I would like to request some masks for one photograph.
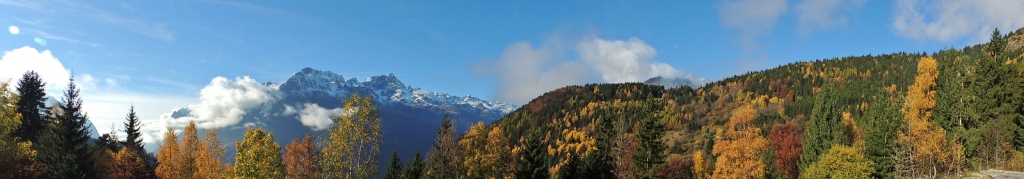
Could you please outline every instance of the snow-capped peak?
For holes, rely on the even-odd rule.
[[[304,68],[282,85],[281,89],[287,93],[295,93],[308,94],[339,99],[344,99],[354,92],[360,95],[371,94],[375,100],[385,105],[393,105],[397,104],[415,107],[437,107],[445,109],[452,109],[458,111],[462,108],[466,110],[485,112],[496,112],[504,116],[517,108],[509,103],[494,101],[486,101],[470,95],[463,97],[452,95],[446,92],[430,91],[411,87],[404,84],[393,74],[369,77],[360,82],[354,78],[344,81],[343,76],[329,71],[322,71],[309,68]]]

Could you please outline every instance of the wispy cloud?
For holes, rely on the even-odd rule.
[[[758,69],[769,60],[767,55],[763,50],[759,42],[765,34],[770,34],[776,23],[782,14],[788,11],[787,0],[729,0],[722,1],[719,7],[719,14],[723,27],[735,29],[739,32],[737,40],[742,48],[742,54],[740,58],[736,63],[737,70],[741,72]]]
[[[50,40],[55,40],[62,41],[74,44],[85,45],[95,47],[100,47],[101,45],[97,43],[83,41],[75,39],[57,35],[51,34],[47,32],[40,30],[34,30],[30,31],[41,38],[42,38]]]
[[[1006,32],[1024,26],[1024,15],[1020,14],[1024,11],[1024,1],[982,0],[965,1],[957,0],[897,0],[895,4],[894,20],[892,24],[898,35],[914,39],[927,39],[945,42],[956,40],[966,37],[973,42],[981,42],[986,41],[994,28],[999,28]]]
[[[848,25],[849,20],[847,14],[852,12],[859,8],[864,4],[866,0],[804,0],[795,4],[795,9],[797,13],[797,17],[800,31],[803,33],[816,29],[820,29],[825,30],[834,27],[840,27]]]
[[[137,16],[117,14],[75,1],[68,1],[64,0],[53,2],[30,1],[8,0],[0,0],[0,4],[24,8],[39,12],[50,13],[58,13],[70,17],[83,17],[87,19],[127,29],[133,32],[169,42],[173,42],[175,38],[173,31],[170,30],[170,24],[141,19]]]

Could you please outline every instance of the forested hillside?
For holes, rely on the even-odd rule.
[[[688,87],[665,89],[660,86],[641,84],[597,84],[564,87],[544,94],[493,124],[475,126],[458,140],[462,153],[451,153],[464,161],[448,168],[467,178],[515,177],[520,178],[782,178],[911,178],[945,176],[964,176],[965,172],[989,169],[1024,170],[1024,63],[1022,59],[1022,29],[1005,35],[994,31],[991,42],[959,49],[946,49],[936,53],[904,52],[890,54],[856,56],[787,64],[771,69],[738,75],[694,89]]]

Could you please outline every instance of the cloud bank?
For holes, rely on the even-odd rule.
[[[927,39],[947,42],[967,37],[973,42],[983,42],[988,40],[993,28],[1000,28],[1005,33],[1020,27],[1024,25],[1024,15],[1020,14],[1024,11],[1024,1],[982,0],[965,1],[959,0],[897,0],[895,4],[893,27],[898,35],[915,39]]]
[[[495,76],[498,80],[498,90],[496,94],[496,99],[523,104],[544,93],[564,86],[603,82],[607,83],[642,82],[653,77],[659,76],[675,78],[691,78],[695,81],[702,81],[691,75],[680,71],[668,64],[652,61],[658,52],[653,47],[638,38],[632,38],[625,40],[611,40],[594,37],[586,37],[574,43],[566,43],[556,40],[549,40],[537,47],[532,46],[527,42],[517,42],[510,45],[504,50],[499,58],[492,60],[485,60],[469,68],[474,74],[485,76]],[[574,51],[566,52],[561,49],[571,49]],[[579,57],[574,59],[568,57]]]
[[[200,92],[199,103],[188,105],[189,115],[175,118],[169,113],[162,115],[160,120],[164,121],[167,127],[179,127],[187,125],[191,121],[195,121],[198,127],[206,129],[223,127],[236,124],[241,121],[243,116],[248,110],[255,109],[262,107],[266,104],[278,98],[278,85],[264,85],[247,76],[243,76],[232,80],[222,77],[217,77],[211,80],[210,84],[203,88]]]

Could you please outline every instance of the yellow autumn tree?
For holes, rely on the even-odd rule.
[[[267,133],[261,128],[248,128],[244,136],[243,140],[237,142],[236,145],[237,154],[235,158],[234,177],[245,178],[273,178],[275,179],[284,178],[285,174],[280,152],[281,148],[274,140],[274,133]]]
[[[380,149],[381,139],[380,115],[371,97],[362,97],[352,94],[344,103],[343,108],[344,114],[330,116],[335,123],[329,130],[329,136],[325,140],[319,164],[322,169],[320,173],[321,178],[369,178],[377,173],[377,162]]]
[[[763,177],[765,172],[765,167],[761,159],[762,153],[768,148],[768,141],[760,135],[761,129],[754,126],[751,121],[758,115],[751,105],[744,105],[734,110],[726,126],[727,128],[722,137],[713,146],[713,154],[717,156],[715,167],[712,178],[756,178]]]
[[[168,128],[164,138],[164,142],[159,149],[157,155],[158,160],[159,164],[156,169],[156,174],[158,178],[171,179],[185,178],[182,172],[183,171],[182,167],[179,162],[180,158],[180,151],[177,140],[177,137],[172,129]]]
[[[704,151],[699,151],[694,152],[693,157],[693,177],[697,179],[705,179],[710,178],[709,173],[708,175],[709,165],[707,159],[705,159],[704,155]]]
[[[36,151],[31,149],[32,144],[30,141],[18,142],[18,138],[14,134],[16,129],[21,125],[22,121],[21,115],[17,110],[17,102],[19,99],[18,93],[10,90],[10,82],[0,82],[0,169],[0,178],[13,178],[38,177],[42,169],[39,163],[32,160],[36,156]],[[22,162],[22,166],[17,164]]]
[[[195,162],[193,166],[195,167],[193,177],[200,179],[206,179],[223,178],[224,172],[222,161],[225,155],[226,150],[222,146],[215,129],[207,130],[203,140],[203,141],[200,145],[198,151],[195,152],[196,154]]]
[[[491,178],[509,178],[513,176],[508,174],[515,172],[513,168],[507,165],[514,162],[511,152],[511,145],[503,130],[499,127],[493,127],[487,135],[487,143],[485,147],[488,152],[489,150],[488,159],[485,163],[490,173],[485,173],[484,177]]]
[[[829,151],[821,156],[818,162],[812,164],[806,169],[802,175],[802,178],[827,178],[862,179],[871,178],[870,174],[874,172],[873,163],[864,156],[862,151],[856,148],[842,145],[834,145]]]
[[[486,126],[484,126],[483,122],[479,122],[476,124],[472,125],[467,133],[462,136],[458,143],[461,150],[465,157],[463,161],[463,165],[465,169],[465,173],[459,174],[464,178],[484,178],[483,175],[489,172],[488,156],[489,152],[485,148],[487,141],[487,136],[488,130]]]
[[[947,144],[945,130],[931,123],[933,109],[936,105],[935,94],[936,96],[936,80],[938,75],[936,59],[929,57],[924,57],[919,61],[918,68],[918,74],[915,78],[914,84],[908,88],[907,100],[903,109],[904,118],[908,125],[907,131],[897,131],[897,142],[906,145],[902,150],[909,150],[909,159],[906,158],[900,159],[912,162],[905,168],[897,170],[910,171],[911,177],[923,177],[919,175],[929,175],[934,178],[941,171],[942,164],[948,163],[953,157],[946,157],[948,152],[962,152],[962,150],[956,150],[950,151],[949,148],[963,148],[960,146]]]

